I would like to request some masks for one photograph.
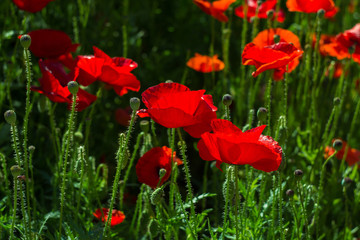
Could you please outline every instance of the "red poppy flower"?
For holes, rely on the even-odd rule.
[[[195,57],[190,58],[187,63],[187,66],[195,70],[200,72],[207,73],[215,71],[220,71],[224,69],[225,65],[222,61],[218,59],[218,55],[214,55],[213,57],[202,55],[195,53]]]
[[[143,117],[151,117],[154,121],[163,126],[169,128],[176,128],[181,127],[193,137],[198,138],[205,132],[211,130],[210,125],[211,120],[217,118],[216,113],[217,108],[213,104],[212,95],[204,95],[205,90],[192,91],[185,86],[178,83],[161,83],[161,84],[151,87],[142,93],[142,100],[148,109],[142,109],[138,111],[138,116]]]
[[[136,173],[138,177],[138,181],[147,185],[154,189],[156,188],[160,180],[159,173],[160,169],[165,169],[166,173],[162,179],[159,185],[160,186],[167,181],[170,176],[171,172],[171,154],[172,150],[165,146],[161,147],[157,147],[153,148],[144,154],[138,161],[136,165]],[[180,165],[182,164],[182,161],[176,157],[175,151],[173,154],[173,161]]]
[[[138,67],[137,63],[130,59],[120,57],[116,57],[112,58],[99,49],[94,46],[94,56],[78,56],[75,69],[75,76],[74,80],[78,81],[81,85],[87,86],[97,80],[101,81],[113,87],[116,93],[121,96],[127,93],[129,90],[134,91],[139,91],[140,87],[140,83],[138,79],[130,72],[134,69]]]
[[[227,22],[228,21],[228,17],[223,13],[229,8],[230,5],[236,1],[237,0],[218,0],[211,2],[210,2],[206,0],[193,0],[194,3],[203,11],[207,14],[212,16],[216,19],[223,22]]]
[[[55,0],[13,0],[14,3],[19,9],[33,13],[37,12],[43,9],[49,2],[53,1]]]
[[[224,162],[229,164],[242,165],[247,164],[259,170],[267,172],[275,171],[279,168],[282,158],[282,150],[278,143],[269,136],[260,135],[266,126],[265,125],[243,132],[229,121],[220,119],[212,120],[211,125],[213,133],[208,132],[201,135],[201,139],[198,143],[197,147],[198,147],[200,156],[203,160],[210,161],[216,160],[216,165],[220,170],[220,164]]]
[[[245,65],[253,65],[256,67],[256,71],[252,73],[253,77],[257,76],[262,72],[271,69],[275,69],[274,75],[274,79],[278,80],[282,79],[283,75],[286,71],[286,66],[294,60],[302,56],[303,51],[299,50],[292,44],[283,42],[279,42],[279,43],[263,47],[259,47],[253,43],[250,43],[246,45],[242,54],[242,63]]]
[[[321,9],[322,9],[326,12],[333,10],[335,6],[333,0],[287,0],[286,4],[290,12],[294,12],[294,11],[298,12],[311,13],[316,13]]]
[[[31,39],[30,51],[36,56],[42,58],[56,59],[60,61],[67,67],[71,69],[74,67],[74,61],[72,57],[71,52],[75,52],[79,44],[73,44],[69,36],[65,33],[61,31],[50,29],[41,29],[39,30],[32,31],[28,33],[30,35]]]
[[[118,108],[115,113],[115,117],[117,122],[121,125],[127,127],[131,118],[131,113],[132,109],[129,107],[125,108],[127,109]]]
[[[251,18],[255,17],[256,15],[256,11],[258,11],[257,16],[258,18],[262,18],[264,19],[268,18],[268,15],[267,15],[269,11],[274,11],[273,21],[275,19],[279,22],[284,22],[285,18],[284,13],[281,9],[279,12],[275,13],[276,12],[276,8],[277,0],[267,0],[262,2],[260,6],[258,6],[258,0],[246,0],[244,4],[245,5],[240,6],[235,9],[235,15],[236,15],[241,18],[244,18],[245,12],[246,7],[247,9],[247,13],[246,17],[249,22],[250,22]]]
[[[343,33],[338,34],[335,39],[331,42],[323,45],[323,49],[327,54],[331,56],[336,57],[340,60],[345,58],[349,58],[352,57],[354,61],[359,63],[360,65],[360,23],[358,23],[351,29],[347,30]],[[352,47],[355,51],[351,54],[350,55],[349,49],[351,49]]]
[[[112,210],[111,224],[110,222],[111,227],[121,223],[124,221],[125,217],[124,213],[118,210],[113,209],[115,210]],[[95,217],[103,222],[106,222],[108,218],[108,214],[109,210],[108,208],[104,208],[100,209],[99,207],[93,214]]]
[[[341,150],[336,153],[338,154],[335,155],[338,160],[342,160],[344,156],[346,148],[348,145],[348,150],[347,155],[345,159],[349,166],[353,166],[355,163],[360,164],[360,151],[356,149],[351,148],[344,140],[343,142],[343,146]],[[325,149],[324,157],[327,158],[335,152],[335,149],[331,147],[327,146]],[[335,140],[334,138],[333,143]]]
[[[68,108],[71,109],[72,103],[72,94],[68,91],[67,83],[72,80],[71,74],[66,74],[62,66],[59,62],[48,60],[39,60],[39,64],[42,74],[42,78],[39,79],[40,87],[32,86],[30,90],[38,92],[47,96],[51,101],[55,102],[64,103],[68,103]],[[96,100],[96,96],[93,95],[80,88],[77,94],[76,103],[76,111],[81,111],[88,107],[90,104]]]

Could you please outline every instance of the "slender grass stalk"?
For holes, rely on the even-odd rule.
[[[62,156],[64,159],[62,166],[63,167],[62,172],[62,178],[60,192],[61,190],[60,203],[60,212],[59,231],[59,237],[61,238],[62,227],[63,213],[65,197],[66,183],[66,177],[67,165],[70,148],[71,143],[73,138],[73,134],[75,122],[75,116],[76,98],[76,94],[73,94],[72,99],[72,106],[70,114],[68,121],[68,128],[66,140],[65,145],[65,150]]]

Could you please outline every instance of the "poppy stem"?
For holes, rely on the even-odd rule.
[[[0,151],[0,159],[1,165],[3,169],[3,173],[2,171],[4,183],[5,188],[5,192],[6,196],[10,196],[7,199],[8,207],[11,208],[11,200],[10,195],[11,197],[11,191],[9,187],[10,184],[8,180],[8,171],[5,157]]]
[[[66,183],[66,177],[67,163],[70,149],[70,145],[72,144],[74,128],[76,113],[75,115],[76,99],[76,94],[73,94],[72,99],[72,106],[70,115],[68,121],[68,128],[67,133],[64,134],[64,138],[66,136],[65,146],[64,149],[64,153],[60,156],[65,158],[62,164],[63,169],[62,174],[62,181],[60,189],[61,193],[60,200],[60,211],[59,232],[59,237],[61,238],[62,227],[63,213],[65,197]]]
[[[80,196],[82,195],[82,192],[85,173],[85,167],[84,169],[85,161],[85,151],[84,146],[80,146],[78,149],[78,158],[80,162],[81,166],[80,179],[80,184],[77,196],[76,214],[76,218],[78,218],[79,213],[79,209],[81,200]]]
[[[238,181],[239,181],[238,177],[238,173],[239,169],[238,170],[238,165],[236,165],[234,166],[234,170],[235,192],[235,223],[236,235],[236,239],[240,239],[239,233],[240,235],[239,222],[239,218],[241,217],[239,213],[239,204],[240,206],[239,197],[239,186]]]
[[[128,37],[127,32],[128,18],[129,0],[124,0],[123,3],[123,23],[122,27],[123,39],[123,57],[126,58],[128,53]]]
[[[308,217],[305,205],[304,206],[304,201],[305,201],[304,197],[302,193],[302,189],[299,178],[295,181],[297,182],[297,187],[299,194],[300,199],[300,204],[302,208],[303,215],[302,215],[305,222],[305,226],[306,230],[305,239],[309,239],[309,228]]]
[[[272,96],[272,89],[273,81],[271,77],[269,77],[269,78],[266,91],[266,104],[265,104],[268,111],[267,117],[268,117],[267,131],[269,136],[271,136],[272,131],[271,130],[271,114]]]
[[[224,198],[225,198],[224,214],[223,229],[223,237],[224,235],[225,237],[228,226],[227,219],[228,213],[228,209],[230,197],[230,189],[229,191],[231,179],[231,174],[232,170],[230,165],[228,165],[226,171],[226,178],[224,184],[226,186],[225,189],[226,189]]]
[[[13,209],[12,222],[10,232],[10,238],[9,238],[10,240],[14,239],[14,228],[16,219],[17,205],[17,197],[18,185],[17,181],[18,181],[17,177],[14,177],[14,200],[13,207],[12,211]]]
[[[170,184],[169,201],[169,205],[171,213],[173,214],[174,208],[174,197],[175,181],[175,174],[171,174]],[[175,141],[175,128],[173,128],[169,131],[171,135],[170,140],[171,156],[171,172],[173,172],[176,167],[174,163],[174,159]]]

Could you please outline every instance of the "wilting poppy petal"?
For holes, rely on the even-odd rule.
[[[153,148],[144,154],[138,161],[136,165],[136,172],[139,182],[146,184],[152,188],[156,188],[160,180],[159,173],[160,169],[165,169],[166,173],[162,179],[159,185],[160,186],[166,181],[167,181],[171,174],[171,154],[172,150],[165,146],[161,147],[157,147]],[[174,151],[173,156],[173,161],[178,163],[178,165],[182,165],[182,161],[176,157],[176,153]]]
[[[55,0],[13,0],[14,3],[19,9],[33,13],[40,11],[50,2]]]
[[[200,72],[207,73],[215,71],[220,71],[224,69],[225,65],[221,60],[219,60],[217,55],[214,55],[213,57],[202,55],[195,53],[195,57],[190,58],[187,63],[187,66],[195,70]]]
[[[123,222],[125,218],[125,217],[124,213],[118,210],[114,209],[112,210],[111,223],[110,222],[111,227],[112,227]],[[97,209],[93,214],[95,217],[103,222],[106,222],[108,218],[109,209],[105,208],[101,208],[103,209]]]

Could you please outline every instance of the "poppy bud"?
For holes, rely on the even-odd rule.
[[[29,152],[32,153],[35,151],[35,146],[31,145],[28,147]]]
[[[272,19],[274,15],[274,11],[272,10],[271,10],[267,11],[266,15],[267,13],[267,18],[271,20]]]
[[[267,114],[268,110],[266,108],[262,107],[260,107],[257,112],[257,117],[259,121],[264,122],[265,122],[267,118]]]
[[[22,35],[20,38],[20,42],[24,49],[28,49],[30,47],[31,43],[31,39],[30,35],[26,34]]]
[[[294,194],[294,191],[292,189],[288,189],[286,192],[286,195],[290,198],[292,198]]]
[[[47,98],[43,95],[42,94],[39,98],[38,103],[37,101],[37,106],[40,113],[44,112],[47,108]]]
[[[348,52],[349,50],[349,54],[353,54],[355,51],[356,44],[353,44],[353,45],[349,47]]]
[[[336,139],[333,143],[333,147],[336,151],[340,151],[342,149],[343,145],[343,144],[342,140],[338,139]]]
[[[323,18],[325,14],[325,10],[324,9],[320,9],[317,11],[317,15],[319,18]]]
[[[74,133],[74,138],[76,142],[81,143],[83,140],[83,134],[79,131],[78,131]]]
[[[232,96],[229,94],[225,94],[222,99],[223,104],[226,106],[230,106],[232,102]]]
[[[144,133],[148,133],[149,129],[149,121],[145,120],[141,120],[143,121],[140,121],[140,128]]]
[[[166,80],[165,83],[173,83],[173,81],[171,80]]]
[[[167,169],[161,168],[159,171],[159,178],[162,179],[165,175],[167,171],[165,170]]]
[[[343,178],[343,179],[341,183],[344,187],[346,187],[350,185],[352,185],[350,184],[354,181],[350,178],[348,177],[347,177]]]
[[[226,40],[226,38],[230,37],[231,31],[230,29],[224,29],[223,32],[223,36]]]
[[[159,223],[155,220],[153,219],[155,218],[151,218],[150,220],[147,229],[148,227],[148,232],[150,235],[151,239],[156,238],[160,232],[161,229],[160,228]]]
[[[11,167],[10,170],[14,178],[16,178],[21,174],[22,170],[22,168],[17,165],[15,165]]]
[[[140,99],[136,97],[134,97],[130,99],[130,107],[131,107],[133,111],[137,111],[139,109],[140,105]]]
[[[333,100],[333,104],[336,106],[340,105],[341,101],[342,100],[338,97],[335,97]]]
[[[76,95],[79,89],[79,84],[75,81],[71,81],[66,85],[68,86],[68,90],[69,90],[71,94]]]
[[[303,171],[299,169],[298,169],[294,171],[294,175],[297,177],[302,177],[303,173]]]
[[[162,199],[164,194],[164,192],[162,188],[159,188],[155,190],[151,195],[150,199],[152,204],[155,205],[159,203]]]
[[[279,43],[280,41],[280,36],[276,34],[274,36],[274,43]]]
[[[13,110],[9,110],[4,113],[4,117],[7,123],[11,125],[15,125],[16,119],[16,114]]]

